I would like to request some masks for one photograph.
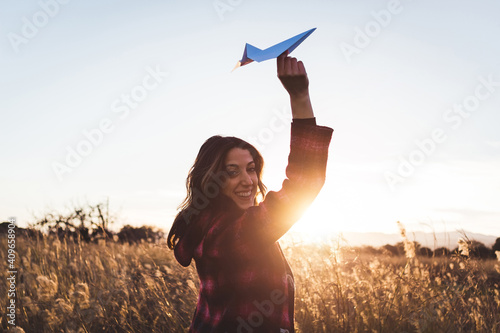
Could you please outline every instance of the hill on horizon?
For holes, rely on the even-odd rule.
[[[457,247],[458,240],[466,235],[469,240],[474,240],[482,243],[487,247],[491,247],[500,236],[487,235],[465,231],[437,232],[438,233],[416,232],[411,232],[407,231],[407,236],[410,241],[415,241],[421,244],[421,246],[429,248],[433,250],[440,247],[445,247],[451,250]],[[393,245],[404,240],[402,236],[396,233],[392,234],[377,232],[342,232],[334,235],[334,238],[341,236],[341,244],[344,244],[355,247],[360,246],[369,246],[380,247],[387,244]],[[292,239],[296,236],[300,239],[300,234],[296,232],[291,232]]]
[[[407,232],[407,236],[410,241],[415,241],[419,243],[423,246],[427,247],[433,250],[440,247],[445,247],[451,249],[456,248],[459,239],[464,238],[464,233],[469,240],[474,240],[483,243],[486,247],[491,247],[499,236],[495,236],[487,235],[465,231],[463,232],[454,231],[452,232],[426,233],[427,232]],[[366,233],[358,232],[347,232],[341,234],[350,246],[356,246],[369,245],[377,247],[387,244],[394,244],[402,241],[403,239],[400,234],[387,234],[376,232],[370,232]]]

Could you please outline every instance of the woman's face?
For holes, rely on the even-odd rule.
[[[246,209],[253,206],[257,191],[258,179],[255,167],[255,163],[252,156],[248,150],[239,148],[232,148],[228,153],[225,160],[225,170],[227,174],[227,178],[222,189],[222,192],[229,197],[242,209]]]

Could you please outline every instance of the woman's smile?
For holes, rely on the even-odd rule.
[[[243,198],[247,198],[251,196],[252,191],[247,191],[249,192],[236,192],[236,195]]]

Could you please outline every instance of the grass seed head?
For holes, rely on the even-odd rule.
[[[42,275],[41,275],[36,278],[38,285],[37,293],[39,301],[47,301],[53,297],[57,292],[58,286],[57,281],[52,280],[46,276]]]

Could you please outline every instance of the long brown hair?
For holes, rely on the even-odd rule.
[[[169,249],[174,249],[176,245],[186,232],[199,213],[212,206],[212,203],[222,195],[220,190],[224,183],[226,175],[224,165],[225,159],[229,151],[234,148],[241,148],[249,151],[254,161],[258,182],[257,186],[258,190],[257,194],[264,198],[266,192],[266,188],[261,179],[262,172],[264,164],[263,157],[254,146],[243,140],[235,137],[212,136],[204,142],[200,149],[193,165],[190,169],[186,181],[187,196],[179,207],[179,211],[170,230],[167,241]]]

